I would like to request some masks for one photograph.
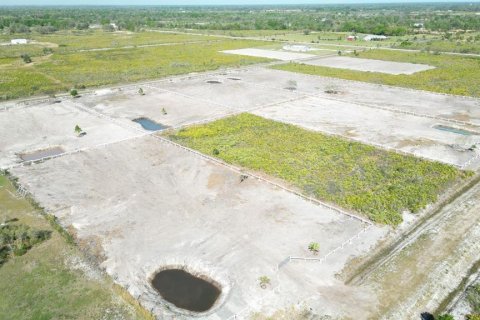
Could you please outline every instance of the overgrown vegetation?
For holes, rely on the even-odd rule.
[[[436,92],[469,96],[480,97],[480,58],[476,57],[466,57],[450,56],[420,52],[416,53],[381,50],[369,50],[358,54],[360,58],[374,59],[403,62],[418,63],[431,65],[437,68],[409,75],[395,75],[372,72],[364,72],[351,70],[308,65],[296,63],[292,63],[275,66],[272,68],[294,72],[360,81],[426,90]]]
[[[151,32],[125,38],[120,36],[117,40],[123,44],[133,43],[168,42],[172,41],[176,44],[162,46],[144,47],[131,46],[127,48],[120,48],[112,43],[112,36],[108,33],[95,31],[94,35],[87,33],[74,36],[68,35],[62,40],[61,36],[51,36],[50,40],[60,45],[64,42],[68,42],[70,46],[80,47],[85,46],[97,47],[102,45],[111,46],[108,50],[94,51],[62,50],[63,46],[54,50],[53,54],[46,55],[35,46],[27,54],[36,63],[22,64],[13,63],[2,65],[0,85],[0,100],[4,100],[40,94],[53,94],[59,92],[65,92],[70,88],[84,88],[143,80],[193,72],[199,72],[216,69],[223,66],[239,66],[259,62],[267,61],[267,59],[224,54],[218,51],[262,45],[261,41],[225,40],[218,41],[210,37],[163,34]],[[196,43],[175,43],[191,38],[204,40]],[[38,38],[46,41],[48,37]],[[77,44],[69,37],[74,37]],[[9,62],[11,57],[5,57]]]
[[[242,114],[203,125],[189,127],[169,135],[170,139],[207,154],[216,156],[227,162],[263,172],[282,179],[300,189],[305,193],[319,199],[337,204],[345,208],[357,211],[380,223],[396,225],[402,221],[401,213],[405,210],[417,212],[437,199],[438,195],[458,179],[463,179],[471,175],[448,165],[385,151],[363,144],[306,130],[292,125],[277,122],[249,114]],[[215,155],[215,148],[220,152]]]
[[[51,231],[33,229],[24,224],[16,222],[16,219],[5,219],[0,226],[0,266],[7,262],[10,257],[23,255],[35,245],[44,241],[50,238]]]

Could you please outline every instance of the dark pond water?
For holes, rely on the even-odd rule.
[[[209,310],[215,303],[221,292],[219,288],[213,284],[207,281],[197,277],[181,269],[169,269],[158,272],[152,281],[152,285],[160,294],[163,298],[178,307],[187,310],[197,312],[203,312]]]
[[[160,123],[158,123],[150,119],[142,117],[143,118],[138,118],[131,121],[133,121],[139,124],[145,129],[151,131],[155,131],[162,130],[168,128],[168,126],[166,126]]]
[[[61,147],[52,147],[54,148],[42,149],[44,150],[39,150],[29,153],[22,154],[21,153],[20,158],[25,161],[33,161],[48,157],[56,156],[65,152]]]
[[[435,129],[445,131],[467,136],[474,135],[478,135],[478,133],[462,129],[456,128],[451,127],[442,125],[435,125],[434,127]]]
[[[221,82],[216,80],[209,80],[205,82],[208,82],[206,83],[213,84],[221,84]]]

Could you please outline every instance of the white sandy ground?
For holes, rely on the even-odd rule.
[[[351,57],[344,57],[339,56],[335,57],[327,57],[315,59],[310,59],[302,63],[311,65],[353,70],[368,72],[376,72],[397,75],[403,74],[408,75],[427,70],[434,69],[435,67],[423,64],[419,64],[400,62],[387,61],[371,59],[366,59]]]
[[[214,119],[241,112],[253,112],[277,120],[296,124],[310,129],[337,134],[353,139],[460,166],[468,164],[467,168],[475,169],[480,165],[479,148],[473,151],[466,150],[479,142],[479,135],[467,136],[435,129],[436,124],[480,132],[480,99],[458,97],[335,79],[302,75],[288,72],[258,68],[244,70],[233,70],[156,82],[119,89],[100,89],[96,95],[86,95],[77,99],[66,99],[60,103],[52,105],[44,103],[37,106],[17,107],[11,102],[0,105],[1,110],[8,105],[7,111],[0,111],[0,125],[9,133],[0,142],[0,166],[4,167],[20,161],[18,154],[52,146],[60,146],[67,151],[122,140],[139,134],[140,126],[130,120],[144,116],[170,127],[176,127]],[[77,138],[72,130],[77,123],[88,133],[84,138]],[[96,116],[98,112],[111,117],[114,121]],[[146,95],[138,95],[138,87],[142,87]],[[338,94],[325,93],[333,88]],[[211,79],[221,83],[216,84],[208,83]]]
[[[148,280],[157,269],[170,265],[186,265],[190,270],[207,274],[224,286],[224,294],[220,304],[204,317],[211,319],[225,319],[236,314],[246,315],[254,310],[270,311],[310,299],[308,304],[318,312],[339,314],[352,312],[346,301],[358,298],[369,299],[368,290],[353,291],[335,278],[350,257],[367,252],[388,230],[373,226],[322,263],[290,262],[277,271],[278,265],[289,256],[312,256],[307,249],[309,241],[318,241],[321,245],[319,258],[363,231],[367,225],[251,178],[240,183],[240,175],[218,165],[211,163],[181,149],[159,141],[151,137],[144,137],[98,149],[50,160],[41,164],[13,169],[13,173],[49,211],[54,212],[65,226],[72,225],[81,241],[93,241],[101,246],[106,259],[102,265],[111,276],[157,315],[171,318],[160,297],[150,286]],[[258,278],[267,274],[272,280],[272,287],[263,291],[258,285]]]
[[[209,318],[225,319],[234,314],[245,316],[253,310],[270,311],[306,301],[318,313],[338,316],[367,315],[377,310],[375,293],[369,287],[354,288],[343,285],[335,276],[349,259],[366,253],[387,230],[373,226],[356,241],[330,256],[325,264],[297,262],[288,263],[277,272],[275,267],[289,255],[308,255],[306,247],[311,240],[321,243],[320,256],[364,229],[362,223],[306,201],[291,194],[250,178],[240,184],[238,174],[150,137],[137,137],[147,133],[130,120],[143,116],[174,127],[245,111],[321,131],[330,132],[454,164],[463,162],[468,152],[454,149],[451,145],[473,143],[478,136],[466,137],[432,128],[432,124],[445,124],[477,131],[480,124],[480,100],[321,77],[252,67],[158,81],[116,89],[100,89],[97,95],[86,95],[77,99],[65,99],[59,104],[42,103],[25,107],[14,102],[0,104],[0,166],[7,166],[20,161],[16,154],[61,145],[67,152],[86,147],[82,152],[11,170],[43,206],[60,217],[62,224],[72,226],[90,252],[99,247],[106,259],[102,265],[115,280],[126,288],[145,305],[159,314],[167,313],[159,297],[148,284],[148,277],[162,265],[174,263],[186,264],[195,271],[204,272],[224,284],[226,293]],[[272,277],[272,288],[260,290],[256,279],[264,274]],[[87,136],[78,139],[72,131],[77,123],[87,132]],[[146,93],[143,97],[137,93],[139,85]],[[332,89],[339,92],[330,95],[324,91]],[[209,84],[208,80],[217,80],[221,84]]]
[[[303,53],[283,51],[269,50],[263,49],[248,48],[244,49],[240,49],[220,51],[223,53],[239,55],[267,58],[280,60],[285,61],[314,58],[315,55]]]

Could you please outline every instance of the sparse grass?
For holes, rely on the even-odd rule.
[[[4,100],[35,95],[63,92],[75,86],[82,86],[91,87],[137,81],[187,73],[214,70],[224,66],[238,66],[260,62],[269,61],[266,59],[224,54],[218,51],[264,45],[264,42],[237,40],[224,40],[219,41],[212,37],[166,34],[153,32],[134,34],[123,34],[97,33],[74,35],[70,34],[61,36],[57,34],[49,36],[35,37],[39,40],[47,42],[54,41],[62,46],[53,49],[53,54],[46,55],[36,46],[8,47],[15,52],[5,53],[5,62],[0,62],[1,69],[0,78],[0,100]],[[117,48],[124,45],[141,44],[151,44],[153,43],[176,43],[168,46],[149,47]],[[107,51],[81,52],[75,51],[82,48],[90,49],[105,46],[115,48]],[[19,58],[23,52],[33,57],[33,63],[26,65]],[[182,41],[202,41],[198,43],[182,43]],[[12,56],[18,55],[17,59]]]
[[[474,313],[480,313],[480,284],[478,284],[471,287],[467,290],[467,300],[469,303]]]
[[[457,180],[470,176],[471,172],[463,172],[451,166],[385,151],[359,143],[306,130],[292,125],[280,123],[249,114],[243,114],[202,125],[189,127],[169,135],[170,139],[212,156],[216,148],[219,152],[216,156],[227,162],[263,172],[285,180],[308,194],[318,198],[364,214],[374,221],[397,226],[402,220],[401,212],[405,210],[416,212],[435,201],[440,193]]]
[[[372,72],[365,72],[293,63],[275,66],[273,68],[287,71],[338,78],[411,88],[443,93],[480,97],[480,58],[472,57],[464,57],[440,55],[428,53],[410,53],[394,51],[380,50],[370,50],[363,52],[359,52],[359,58],[375,59],[391,61],[418,63],[431,65],[437,67],[435,69],[419,72],[412,75],[394,75]]]
[[[72,269],[73,263],[68,261],[80,260],[81,254],[75,246],[67,244],[62,236],[53,230],[49,224],[31,204],[27,199],[14,199],[7,191],[14,192],[14,187],[5,177],[0,175],[0,218],[6,217],[19,220],[14,223],[26,225],[33,229],[46,230],[51,232],[51,238],[37,244],[22,256],[15,256],[0,267],[0,291],[2,295],[0,302],[0,319],[18,320],[33,319],[150,319],[144,316],[126,303],[117,293],[111,280],[102,274],[98,274],[93,278],[88,277],[82,269]]]

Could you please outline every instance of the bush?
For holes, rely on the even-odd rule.
[[[31,229],[29,226],[23,224],[13,223],[10,222],[0,227],[0,266],[7,261],[12,256],[19,256],[23,255],[35,245],[50,238],[52,231]]]
[[[27,54],[22,54],[21,57],[22,58],[24,62],[28,64],[32,62],[32,61],[31,57]]]
[[[318,254],[320,247],[319,243],[315,242],[311,242],[308,247],[308,250],[312,252],[314,254]]]
[[[71,88],[70,93],[72,97],[77,97],[78,95],[78,91],[76,89],[72,89]]]
[[[466,320],[480,320],[480,314],[470,314],[466,316]]]

